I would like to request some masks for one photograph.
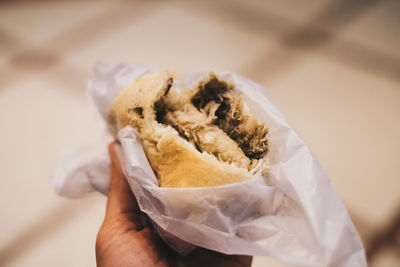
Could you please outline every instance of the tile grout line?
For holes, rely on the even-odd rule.
[[[308,22],[296,27],[293,21],[288,23],[288,21],[273,14],[267,14],[258,12],[250,14],[251,10],[247,10],[245,6],[236,3],[236,5],[225,5],[226,8],[230,8],[227,12],[219,13],[215,11],[211,13],[215,17],[221,17],[239,25],[245,25],[249,28],[256,28],[260,32],[265,32],[273,35],[276,41],[272,51],[267,51],[245,66],[240,72],[244,75],[253,78],[259,78],[263,73],[257,73],[267,61],[269,68],[265,73],[269,77],[277,77],[289,67],[301,61],[304,55],[310,52],[318,51],[327,52],[332,57],[341,62],[349,62],[355,67],[369,71],[386,78],[398,81],[400,76],[398,74],[399,70],[400,60],[377,50],[369,48],[362,44],[353,42],[337,37],[337,33],[333,32],[331,28],[339,26],[343,26],[350,23],[373,7],[382,2],[372,1],[365,2],[361,1],[343,1],[335,2],[326,7],[319,12]],[[221,10],[221,3],[226,3],[226,1],[213,1],[213,10]],[[363,53],[353,53],[350,58],[346,52],[350,50],[355,51],[363,51]],[[203,13],[208,11],[208,9],[198,9]],[[183,7],[187,9],[194,8],[191,6]],[[368,64],[364,64],[367,60]]]

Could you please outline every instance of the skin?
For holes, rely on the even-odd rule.
[[[183,266],[204,266],[211,267],[216,266],[243,267],[251,266],[252,257],[248,256],[228,255],[201,248],[197,248],[187,256],[182,256],[174,252],[166,245],[162,241],[151,229],[143,225],[140,215],[140,210],[137,202],[122,171],[121,166],[116,151],[117,143],[111,143],[108,148],[111,161],[111,172],[110,189],[108,198],[105,218],[97,236],[96,245],[96,256],[97,266],[103,267],[136,266],[144,267],[163,266],[163,267],[170,266],[178,267]]]

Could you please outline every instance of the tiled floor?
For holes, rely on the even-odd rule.
[[[63,199],[55,195],[50,185],[50,179],[59,151],[64,148],[73,149],[98,142],[100,138],[98,128],[85,97],[84,82],[90,76],[91,66],[97,60],[131,62],[184,71],[230,70],[249,77],[266,86],[269,96],[309,145],[327,171],[353,218],[367,248],[380,232],[384,232],[398,214],[400,206],[400,182],[398,173],[400,142],[400,36],[400,5],[398,1],[270,1],[209,0],[203,1],[4,1],[0,3],[0,123],[2,127],[0,135],[0,213],[2,231],[0,231],[0,266],[95,266],[94,251],[95,236],[104,214],[105,197],[97,195],[77,200]],[[395,266],[400,264],[400,257],[395,253],[399,243],[398,239],[375,251],[370,266]],[[256,258],[252,266],[286,266],[270,259]]]

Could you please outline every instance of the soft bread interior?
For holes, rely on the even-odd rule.
[[[250,114],[243,102],[241,96],[234,91],[233,86],[221,81],[213,74],[192,90],[179,94],[172,86],[174,75],[166,71],[161,72],[144,76],[130,85],[117,97],[110,110],[109,122],[116,130],[128,125],[135,127],[141,136],[144,149],[151,165],[157,176],[159,185],[163,187],[195,187],[220,185],[238,182],[248,179],[256,172],[262,173],[267,169],[266,164],[261,164],[264,156],[268,149],[266,136],[268,129]],[[236,129],[227,125],[234,122]]]

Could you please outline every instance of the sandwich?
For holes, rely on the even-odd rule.
[[[157,73],[146,75],[136,80],[119,94],[111,106],[108,118],[108,122],[113,132],[129,125],[135,129],[140,136],[143,148],[150,164],[156,175],[159,187],[202,187],[215,186],[241,182],[256,176],[264,174],[268,169],[268,128],[259,120],[251,114],[240,93],[236,90],[234,85],[223,80],[212,73],[206,78],[198,83],[193,89],[180,92],[174,88],[175,74],[168,71],[162,71]]]

